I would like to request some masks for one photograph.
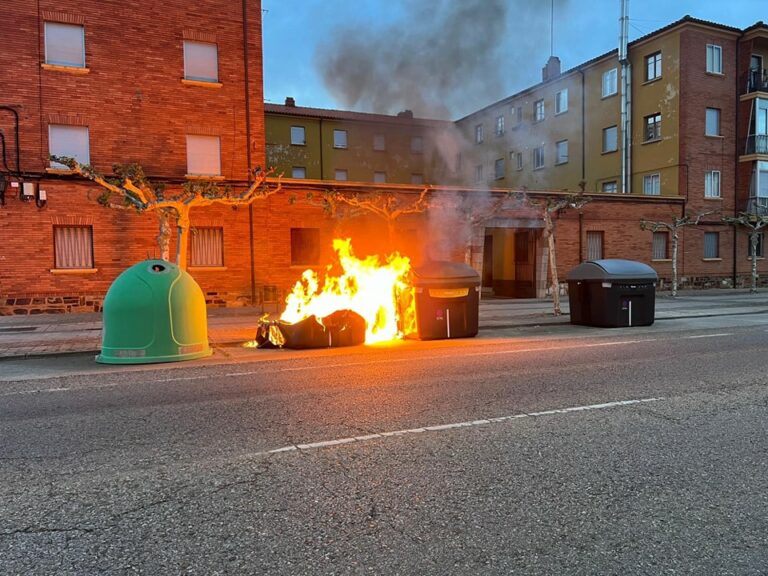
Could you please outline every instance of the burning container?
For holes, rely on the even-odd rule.
[[[567,275],[571,323],[599,327],[622,327],[651,325],[654,321],[655,311],[655,284],[658,278],[653,268],[641,262],[619,259],[606,259],[585,262],[577,266]]]
[[[416,332],[413,336],[421,340],[473,337],[478,333],[480,283],[480,276],[471,266],[461,263],[438,261],[433,261],[412,270],[412,281],[415,303]]]

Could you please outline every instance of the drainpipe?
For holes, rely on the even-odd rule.
[[[6,110],[12,112],[15,118],[15,124],[14,128],[15,138],[16,172],[16,176],[20,178],[22,173],[20,165],[20,151],[19,128],[19,115],[17,110],[10,106],[0,105],[0,110]],[[3,137],[3,159],[6,169],[10,172],[6,162],[5,164],[6,157],[5,142]]]
[[[249,87],[250,89],[249,70],[248,45],[248,0],[242,0],[243,27],[243,46],[244,68],[244,81],[245,87],[244,91],[245,101],[246,133],[246,154],[248,181],[249,188],[253,181],[251,147],[251,123]],[[251,304],[255,306],[256,294],[255,265],[254,225],[253,202],[248,203],[249,229],[250,273]]]
[[[735,124],[736,128],[734,142],[734,151],[733,155],[734,161],[734,217],[738,214],[739,210],[737,205],[738,201],[739,185],[739,169],[738,152],[739,146],[738,142],[739,128],[739,116],[740,108],[739,85],[738,76],[740,60],[740,42],[743,32],[736,44],[736,77],[735,82],[736,86],[735,95]],[[736,224],[732,227],[733,231],[732,286],[735,290],[737,286],[737,243],[738,237]]]

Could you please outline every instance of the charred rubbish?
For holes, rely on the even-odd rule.
[[[257,348],[278,348],[301,349],[342,347],[359,345],[365,343],[366,323],[362,316],[350,310],[339,310],[318,320],[314,314],[293,324],[279,320],[275,321],[263,320],[259,323],[256,336]]]

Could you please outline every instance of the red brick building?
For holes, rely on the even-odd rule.
[[[247,206],[193,209],[189,269],[213,306],[276,302],[306,267],[329,263],[332,236],[350,235],[361,254],[399,248],[418,262],[428,257],[470,258],[490,290],[507,295],[542,296],[547,288],[546,250],[540,217],[527,207],[507,208],[468,232],[460,232],[461,218],[442,219],[438,209],[400,219],[396,238],[387,238],[387,224],[369,214],[343,220],[332,219],[312,197],[325,190],[385,193],[410,202],[428,185],[434,198],[463,195],[479,203],[511,190],[526,190],[531,198],[583,188],[593,200],[582,209],[564,212],[556,227],[561,275],[584,259],[621,257],[649,262],[666,282],[671,274],[669,235],[640,230],[640,219],[669,221],[676,214],[710,212],[698,227],[685,229],[679,263],[684,285],[744,285],[749,273],[746,234],[720,220],[748,208],[764,209],[768,196],[768,84],[762,60],[768,56],[768,28],[760,23],[744,31],[687,17],[630,44],[632,116],[626,130],[632,144],[627,181],[620,179],[623,127],[619,121],[618,57],[615,51],[560,74],[558,64],[548,65],[543,82],[450,124],[404,115],[390,117],[272,105],[264,113],[260,1],[165,2],[160,9],[143,0],[131,0],[107,6],[95,0],[28,3],[8,0],[0,28],[4,44],[0,56],[0,146],[0,314],[97,310],[110,284],[123,269],[148,257],[158,257],[156,216],[105,208],[96,201],[102,189],[50,162],[49,155],[72,156],[108,175],[113,164],[140,163],[151,180],[174,189],[193,179],[211,179],[239,190],[249,186],[250,168],[275,166],[283,175],[281,192]]]

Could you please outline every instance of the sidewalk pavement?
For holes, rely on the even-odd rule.
[[[35,357],[76,353],[99,353],[101,342],[102,315],[98,313],[78,313],[74,314],[48,314],[28,316],[0,316],[0,359]],[[680,292],[675,299],[665,292],[656,293],[655,320],[763,313],[768,313],[768,291],[751,294],[745,290],[714,289]],[[480,302],[479,327],[481,333],[486,330],[569,324],[568,296],[562,299],[562,316],[553,316],[552,299],[515,299],[485,298]],[[211,346],[217,348],[236,345],[254,339],[258,321],[263,314],[262,308],[212,308],[208,312],[208,333]]]

